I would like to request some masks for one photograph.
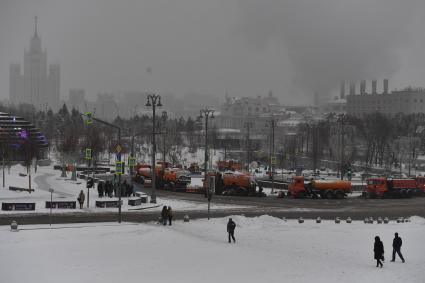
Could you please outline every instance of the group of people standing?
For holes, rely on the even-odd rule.
[[[376,261],[376,267],[383,267],[383,265],[382,261],[384,261],[384,249],[383,242],[381,241],[379,236],[375,236],[374,251],[374,258]],[[393,247],[392,258],[391,262],[395,262],[396,252],[398,255],[404,264],[405,261],[403,256],[401,253],[402,240],[401,237],[399,237],[398,233],[395,233],[395,238],[394,236],[392,247]]]
[[[161,220],[163,225],[167,225],[167,219],[168,221],[168,225],[172,225],[173,214],[171,206],[163,206],[161,213]]]
[[[118,197],[119,195],[118,190],[118,186],[116,183],[115,185],[110,181],[105,181],[107,182],[100,181],[97,186],[98,194],[99,198],[105,197],[109,197],[112,198],[112,196]],[[132,184],[128,184],[125,179],[121,186],[121,195],[122,197],[126,197],[135,196],[134,186]]]

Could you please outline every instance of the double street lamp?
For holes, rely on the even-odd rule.
[[[200,112],[200,116],[197,118],[200,120],[205,117],[205,145],[204,166],[204,180],[205,184],[208,184],[207,178],[208,176],[207,174],[209,157],[208,154],[208,122],[209,118],[214,118],[214,112],[215,110],[207,108],[205,109],[201,109]],[[210,204],[212,193],[210,190],[210,188],[206,188],[207,195],[208,199],[208,219],[210,219]]]
[[[155,125],[156,107],[160,107],[162,106],[161,101],[161,96],[156,94],[149,94],[147,97],[147,101],[146,106],[148,107],[152,107],[153,114],[152,119],[152,152],[151,173],[152,187],[151,194],[151,198],[150,203],[156,203],[156,181],[155,170],[156,156],[155,158],[156,152],[156,143],[155,136],[156,134],[155,129]]]

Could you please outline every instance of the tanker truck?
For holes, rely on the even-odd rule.
[[[266,196],[261,192],[256,191],[257,184],[254,179],[250,174],[237,171],[228,171],[223,173],[217,172],[208,172],[206,176],[215,176],[215,194],[220,195],[227,195],[250,196]],[[206,188],[206,184],[204,179],[203,187]]]
[[[351,189],[352,185],[350,181],[340,180],[312,180],[308,182],[305,182],[304,176],[297,176],[292,178],[292,182],[288,186],[288,196],[292,196],[294,198],[300,198],[309,197],[316,198],[320,197],[326,199],[333,199],[331,198],[341,199],[347,196],[347,194],[351,193]]]
[[[185,191],[186,187],[191,181],[190,172],[180,168],[172,168],[168,167],[169,165],[164,166],[164,164],[157,165],[155,168],[156,184],[157,184],[156,188],[174,191],[180,190]],[[145,187],[151,187],[152,173],[151,166],[146,164],[138,164],[136,167],[136,172],[135,181],[139,183],[143,177]]]

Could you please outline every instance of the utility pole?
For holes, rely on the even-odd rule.
[[[209,158],[208,153],[208,119],[210,118],[214,119],[214,114],[213,114],[215,110],[207,108],[208,109],[204,109],[200,110],[200,116],[197,118],[200,120],[205,117],[205,145],[204,166],[204,182],[205,184],[209,184],[208,179],[207,181],[208,175],[207,176],[208,168],[208,162]],[[210,186],[207,186],[205,189],[207,193],[208,203],[208,221],[210,218],[210,203],[212,195],[212,193],[210,190]]]
[[[343,170],[344,164],[344,129],[346,117],[345,114],[340,114],[337,120],[340,124],[340,180],[343,180],[344,178],[344,172],[343,174],[344,168]]]
[[[248,120],[244,125],[247,131],[246,134],[246,162],[248,170],[249,172],[249,166],[251,159],[251,147],[250,134],[250,130],[253,124],[252,122]]]
[[[92,113],[89,112],[85,114],[80,114],[88,118],[87,124],[91,124],[93,120],[100,123],[113,128],[117,130],[118,132],[118,143],[116,147],[117,155],[116,153],[117,163],[121,163],[121,149],[122,151],[121,144],[121,128],[118,126],[102,120],[94,117],[93,118]],[[122,204],[121,199],[121,174],[118,174],[118,192],[119,196],[118,213],[118,223],[121,223],[122,219],[121,208]],[[93,179],[93,185],[94,183],[94,177]]]
[[[273,117],[272,119],[267,121],[267,126],[271,127],[270,128],[270,140],[269,161],[270,175],[272,188],[271,192],[273,195],[274,191],[274,166],[276,162],[275,151],[275,141],[274,143],[275,137],[275,132],[276,122]]]
[[[160,107],[162,106],[161,101],[161,96],[156,94],[149,94],[147,97],[147,101],[146,106],[148,107],[152,107],[153,114],[152,119],[152,150],[151,171],[151,176],[152,183],[151,198],[150,203],[156,203],[156,178],[155,174],[156,152],[156,142],[155,137],[156,133],[155,130],[155,126],[156,106]]]

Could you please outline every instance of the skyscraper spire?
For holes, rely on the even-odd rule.
[[[34,21],[35,19],[35,23],[34,36],[34,37],[38,37],[37,28],[37,22],[38,18],[36,15]]]

